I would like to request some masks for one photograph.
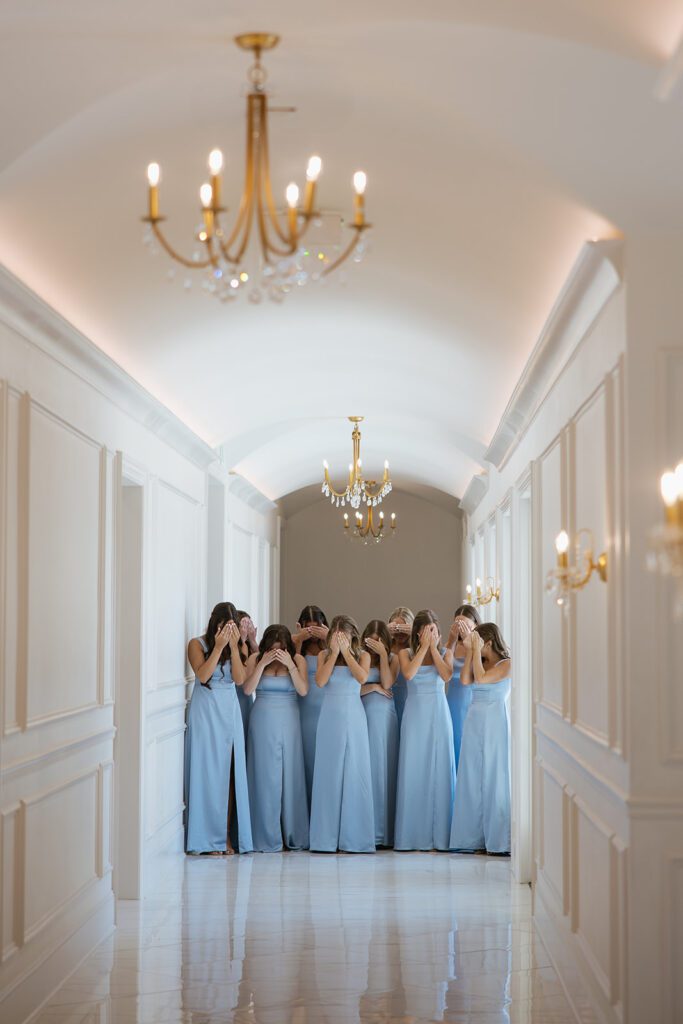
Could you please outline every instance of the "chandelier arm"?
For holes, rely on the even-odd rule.
[[[248,206],[248,202],[245,196],[243,195],[235,224],[230,235],[226,241],[219,236],[217,240],[222,255],[226,262],[233,264],[237,262],[230,252],[231,247],[233,246],[243,228]],[[216,227],[220,226],[219,214],[215,214],[215,219]]]
[[[349,491],[348,487],[342,492],[338,492],[328,483],[329,496],[341,499],[344,498],[346,499],[349,495]]]
[[[354,232],[354,237],[344,252],[333,262],[323,270],[321,276],[327,276],[335,270],[348,259],[354,250],[363,232],[369,225],[357,226],[353,225],[352,229]]]
[[[257,169],[258,185],[257,204],[261,213],[263,209],[263,196],[265,200],[265,207],[273,229],[282,243],[289,247],[288,254],[294,253],[296,246],[296,237],[293,241],[282,228],[277,213],[273,196],[270,172],[268,130],[267,107],[267,99],[264,95],[259,97],[260,103],[260,126],[259,147]]]
[[[171,258],[188,268],[193,269],[204,269],[212,264],[211,258],[203,260],[195,261],[186,258],[176,251],[164,237],[156,221],[152,221],[151,224],[153,232],[158,242]]]

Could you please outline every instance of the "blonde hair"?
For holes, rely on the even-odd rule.
[[[329,653],[331,647],[332,637],[337,632],[343,632],[349,635],[350,641],[350,649],[353,656],[357,661],[359,659],[362,651],[360,633],[359,627],[353,618],[347,615],[342,614],[334,617],[330,625],[326,643],[326,649]]]
[[[388,621],[393,622],[399,619],[403,619],[406,625],[412,625],[415,617],[412,611],[408,608],[404,606],[399,606],[392,611]]]

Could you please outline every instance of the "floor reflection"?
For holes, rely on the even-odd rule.
[[[45,1024],[136,1022],[140,1024],[215,1024],[249,1022],[292,1024],[373,1022],[476,1021],[480,1024],[569,1024],[573,1019],[556,976],[532,928],[529,889],[513,884],[508,861],[502,859],[384,852],[371,856],[288,854],[222,858],[171,858],[156,882],[154,895],[140,904],[121,903],[117,934],[98,949],[55,995],[37,1019]]]

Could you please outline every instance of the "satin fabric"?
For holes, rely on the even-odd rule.
[[[399,744],[398,720],[392,696],[386,697],[376,691],[361,697],[366,716],[370,754],[375,833],[375,842],[377,846],[389,847],[393,845]],[[380,683],[380,668],[371,668],[367,683]]]
[[[360,696],[360,686],[346,665],[335,667],[325,688],[326,692],[318,722],[310,826],[310,849],[321,852],[333,852],[338,849],[348,852],[370,853],[375,851],[371,770],[367,723]]]
[[[413,679],[407,681],[407,697],[401,728],[399,758],[396,819],[394,845],[397,850],[449,850],[449,844],[456,776],[451,717],[445,695],[445,686],[435,666],[420,666]]]
[[[399,671],[392,690],[399,729],[400,730],[407,697],[407,684],[405,679],[401,672]],[[394,656],[398,657],[398,653]]]
[[[464,722],[472,700],[472,686],[465,686],[461,683],[460,678],[464,659],[454,659],[454,668],[447,692],[447,700],[452,720],[456,771],[458,770]]]
[[[508,678],[496,683],[472,684],[470,688],[473,692],[472,701],[464,725],[450,845],[451,849],[462,851],[486,850],[491,853],[510,853],[510,784],[508,699],[512,681]]]
[[[218,665],[209,681],[210,689],[196,678],[189,706],[185,744],[185,849],[189,852],[225,852],[227,845],[227,826],[231,763],[234,771],[237,847],[242,854],[252,850],[252,840],[243,724],[229,660],[221,669]],[[208,648],[202,637],[200,641],[205,654]]]
[[[309,823],[303,752],[297,694],[289,675],[274,676],[263,673],[259,682],[250,716],[247,749],[247,772],[251,813],[253,848],[260,852],[278,852],[285,846],[290,849],[300,850],[308,847]]]
[[[304,697],[299,696],[298,700],[304,756],[308,805],[311,806],[315,757],[316,737],[319,716],[325,695],[326,688],[319,688],[314,680],[317,668],[317,655],[305,655],[307,665],[309,688],[308,694]]]

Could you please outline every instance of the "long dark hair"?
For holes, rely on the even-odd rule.
[[[417,613],[413,622],[411,636],[411,650],[413,654],[418,650],[420,641],[420,634],[425,626],[435,625],[441,635],[441,627],[436,613],[430,609],[424,609]]]
[[[274,624],[267,627],[262,636],[259,646],[258,656],[255,662],[258,664],[264,655],[278,643],[282,645],[283,649],[287,650],[293,659],[295,655],[295,649],[290,630],[285,625],[279,624]]]
[[[384,621],[375,619],[368,623],[363,631],[361,638],[361,647],[362,651],[370,650],[365,645],[366,638],[376,635],[385,648],[390,658],[391,654],[391,636]],[[372,665],[379,663],[379,656],[373,651],[369,651]]]
[[[481,619],[475,607],[470,604],[463,604],[457,608],[454,614],[454,619],[460,617],[469,617],[476,627],[481,624]]]
[[[320,607],[315,605],[307,605],[302,610],[297,620],[302,627],[307,623],[313,622],[323,626],[328,627],[328,621],[324,613]],[[315,641],[313,637],[303,643],[301,647],[301,654],[305,656],[307,651],[308,645]]]
[[[238,614],[233,602],[219,602],[213,609],[207,627],[203,636],[207,647],[207,659],[211,654],[215,646],[215,637],[220,627],[231,621],[238,623]],[[221,653],[219,661],[223,675],[223,667],[230,657],[230,645],[226,644]]]
[[[240,658],[244,664],[246,662],[250,652],[248,642],[247,640],[242,641],[240,636],[239,649]],[[251,618],[250,613],[243,610],[237,610],[236,614],[237,616],[237,624],[239,626],[244,618]]]
[[[484,643],[491,642],[493,652],[502,660],[510,659],[511,655],[507,646],[497,625],[490,622],[478,624],[475,628]]]

